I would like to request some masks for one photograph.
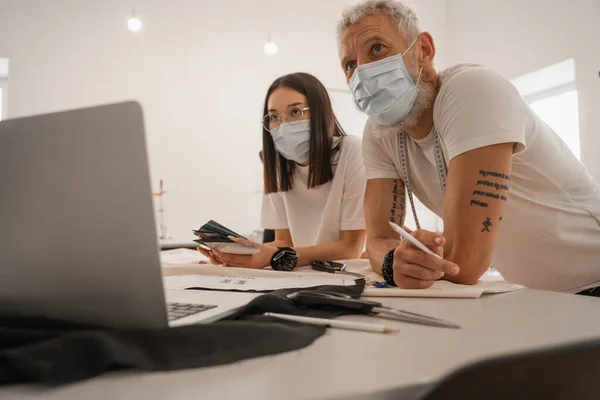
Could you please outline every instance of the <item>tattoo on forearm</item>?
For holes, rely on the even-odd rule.
[[[486,197],[494,199],[499,199],[503,201],[506,201],[507,199],[505,196],[494,193],[487,192],[483,192],[478,190],[473,191],[473,195],[477,195]]]
[[[509,191],[509,185],[485,179],[478,179],[475,186],[492,188],[498,191]],[[473,191],[473,196],[478,196],[485,197],[487,199],[507,201],[507,197],[502,193],[492,192],[477,189]],[[483,178],[492,177],[507,181],[510,181],[510,176],[502,173],[484,170],[480,170],[479,173]],[[477,206],[487,208],[489,203],[476,199],[472,199],[469,206]]]
[[[484,177],[490,176],[494,177],[499,178],[510,181],[510,176],[505,174],[491,171],[481,170],[478,173]]]
[[[496,189],[497,190],[507,190],[510,188],[506,185],[501,184],[494,182],[493,182],[486,180],[478,180],[477,183],[478,187],[480,185],[491,187]]]
[[[492,226],[491,218],[487,217],[485,221],[483,221],[483,230],[482,228],[481,232],[490,232],[489,228]]]
[[[471,200],[470,205],[471,206],[475,205],[478,206],[485,208],[489,207],[488,206],[488,204],[486,203],[475,200]]]
[[[403,225],[405,214],[405,198],[404,185],[402,180],[398,179],[394,180],[393,195],[393,199],[392,204],[390,221],[394,222],[400,226],[404,226]]]

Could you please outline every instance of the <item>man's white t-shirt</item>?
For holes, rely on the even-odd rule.
[[[365,230],[363,207],[366,180],[362,160],[360,138],[352,136],[334,137],[334,146],[341,140],[340,149],[335,157],[337,164],[333,168],[334,175],[332,181],[308,190],[308,184],[309,167],[296,166],[293,178],[293,189],[286,192],[278,192],[264,196],[262,207],[262,228],[267,229],[289,229],[291,234],[294,246],[309,246],[338,241],[340,230]]]
[[[478,148],[501,143],[515,143],[508,201],[500,227],[491,264],[498,269],[506,280],[530,287],[558,291],[576,292],[600,285],[600,187],[555,132],[532,111],[511,83],[493,71],[478,65],[461,64],[440,72],[440,89],[434,104],[434,126],[439,136],[446,164],[459,155]],[[422,140],[407,139],[408,173],[413,193],[430,210],[442,217],[443,195],[433,153],[433,131]],[[403,171],[399,155],[397,128],[380,126],[369,119],[363,138],[363,155],[367,179],[387,178],[402,179]]]

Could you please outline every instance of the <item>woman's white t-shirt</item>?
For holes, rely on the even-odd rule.
[[[307,186],[309,171],[309,167],[296,166],[293,178],[293,186],[292,190],[264,195],[262,209],[262,228],[276,230],[289,229],[291,234],[294,246],[309,246],[338,241],[341,230],[365,230],[365,223],[363,211],[363,204],[366,181],[362,160],[361,139],[353,136],[334,137],[334,146],[341,140],[338,160],[333,169],[334,175],[330,182],[311,189]]]

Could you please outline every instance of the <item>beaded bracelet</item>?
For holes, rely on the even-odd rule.
[[[386,283],[391,286],[397,286],[394,280],[394,272],[393,268],[394,260],[394,255],[395,249],[391,249],[385,256],[382,263],[382,275]]]

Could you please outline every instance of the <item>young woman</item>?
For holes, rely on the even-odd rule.
[[[277,270],[290,270],[297,266],[309,265],[313,261],[324,261],[359,258],[364,247],[366,233],[363,212],[365,181],[361,152],[361,141],[358,137],[347,136],[334,115],[330,99],[324,85],[313,76],[305,73],[296,73],[277,78],[269,88],[264,102],[263,137],[264,187],[265,193],[262,210],[262,228],[275,230],[275,239],[272,243],[262,244],[236,239],[240,243],[256,246],[261,251],[251,256],[225,254],[215,251],[207,254],[213,263],[235,267],[260,268],[270,266]]]

